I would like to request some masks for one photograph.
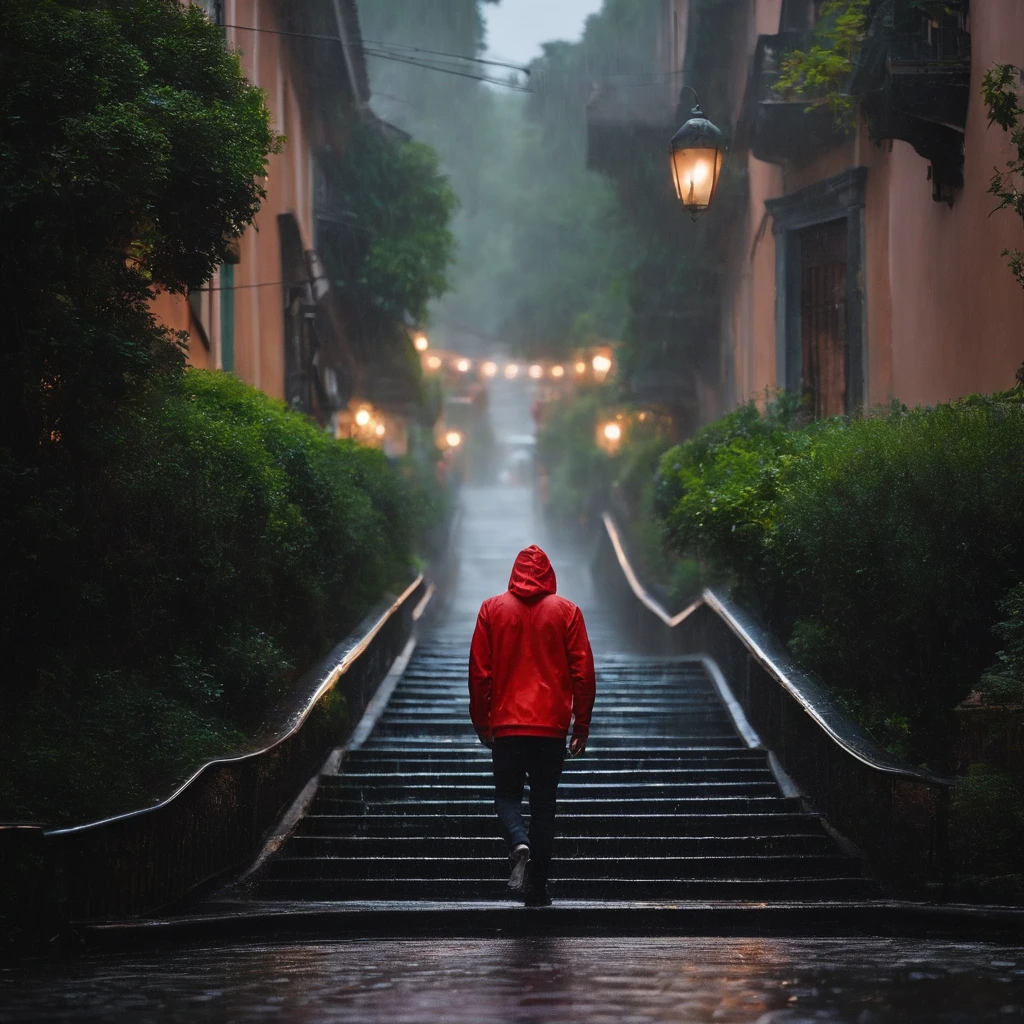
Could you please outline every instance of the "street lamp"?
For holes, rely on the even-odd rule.
[[[488,361],[483,364],[482,369],[485,376],[490,377],[494,377],[498,371],[498,367],[496,363],[492,361]]]
[[[689,211],[694,220],[710,206],[720,177],[726,143],[725,136],[713,123],[706,119],[700,109],[696,92],[690,86],[683,86],[694,94],[694,106],[691,111],[691,117],[673,136],[670,143],[670,154],[676,194],[685,209]]]
[[[528,374],[533,379],[540,379],[543,375],[543,368],[538,364],[534,364],[529,367]]]
[[[471,369],[471,364],[468,359],[462,358],[457,361],[455,365],[459,373],[466,373]]]
[[[445,440],[450,448],[457,448],[462,442],[462,434],[458,431],[452,430],[447,433]]]
[[[417,351],[422,353],[427,350],[429,346],[429,342],[427,338],[424,334],[418,334],[414,340],[414,346]]]

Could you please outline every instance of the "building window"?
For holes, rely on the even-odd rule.
[[[776,343],[777,383],[786,390],[805,395],[808,413],[816,417],[850,414],[865,402],[865,317],[863,234],[863,207],[867,168],[859,167],[765,204],[772,216],[776,247]]]
[[[803,229],[800,233],[799,245],[801,261],[801,306],[802,390],[807,402],[808,411],[817,419],[847,413],[848,372],[846,312],[847,220],[843,219]]]

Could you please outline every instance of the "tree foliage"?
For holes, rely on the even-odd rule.
[[[0,201],[5,233],[0,289],[9,324],[0,353],[0,392],[5,442],[24,453],[44,439],[60,437],[69,445],[102,408],[169,354],[152,331],[146,304],[152,287],[182,291],[207,279],[231,242],[253,218],[262,200],[266,158],[277,146],[262,93],[244,80],[237,56],[225,50],[222,37],[198,7],[171,0],[105,0],[93,4],[68,0],[11,0],[0,7],[4,57],[0,64]]]
[[[1003,170],[995,169],[988,191],[998,200],[997,209],[1010,209],[1024,221],[1024,192],[1021,187],[1021,178],[1024,174],[1024,121],[1016,83],[1024,78],[1022,69],[1010,64],[997,64],[987,71],[983,80],[983,98],[989,110],[989,125],[996,124],[1009,135],[1009,141],[1016,151]],[[1006,260],[1017,282],[1024,286],[1024,252],[1018,249],[1005,249],[1001,254]]]
[[[858,103],[857,99],[845,92],[844,87],[853,69],[855,57],[865,37],[871,0],[826,0],[814,29],[814,41],[807,50],[794,50],[785,55],[781,61],[780,76],[774,87],[781,95],[807,97],[811,107],[825,105],[831,110],[837,125],[847,129],[855,123]]]
[[[198,7],[173,0],[13,0],[0,6],[0,159],[0,208],[5,232],[0,284],[8,324],[0,348],[0,573],[15,600],[0,624],[0,817],[68,821],[137,807],[202,758],[235,749],[260,728],[299,673],[410,568],[412,538],[423,508],[379,452],[334,441],[301,417],[228,375],[185,370],[181,351],[149,311],[155,288],[183,291],[204,281],[260,207],[268,154],[279,147],[262,94],[244,80],[239,61]]]
[[[436,152],[422,143],[392,139],[373,121],[355,128],[346,157],[331,170],[332,194],[340,224],[326,231],[323,257],[335,284],[360,304],[400,319],[407,313],[418,321],[424,319],[429,301],[445,293],[448,287],[447,269],[454,256],[454,241],[448,225],[458,201],[445,176],[439,170]]]

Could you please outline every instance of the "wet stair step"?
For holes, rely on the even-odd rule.
[[[671,856],[657,857],[632,855],[563,859],[552,873],[561,879],[584,879],[610,877],[626,877],[672,881],[684,879],[788,878],[856,877],[860,872],[857,862],[839,855],[735,855],[703,856],[695,854],[690,856]],[[508,861],[498,846],[496,855],[467,858],[438,856],[388,856],[356,858],[348,856],[285,856],[273,861],[269,870],[270,877],[323,879],[484,878],[499,879],[508,875]]]
[[[877,896],[877,885],[863,878],[810,878],[682,879],[671,881],[640,879],[628,874],[603,878],[575,879],[552,876],[552,891],[561,899],[704,901],[709,900],[764,901],[862,900]],[[264,899],[329,901],[334,900],[408,900],[412,901],[509,899],[509,894],[504,884],[503,878],[474,879],[470,878],[382,879],[369,883],[345,879],[268,879],[262,883],[260,893]]]
[[[566,814],[560,816],[562,832],[577,835],[655,837],[807,835],[818,836],[826,835],[816,815],[780,812],[743,814]],[[443,812],[423,814],[339,814],[319,813],[315,808],[298,824],[296,836],[346,836],[389,837],[399,835],[415,835],[423,838],[440,839],[462,836],[494,836],[494,813],[489,808],[479,813],[452,814]]]

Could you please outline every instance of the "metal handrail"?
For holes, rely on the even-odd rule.
[[[723,621],[761,665],[827,735],[847,753],[868,767],[889,774],[936,786],[952,787],[956,781],[892,759],[881,747],[864,735],[859,728],[833,704],[825,692],[783,653],[776,641],[757,626],[750,617],[726,599],[710,589],[704,589],[702,597],[673,617],[646,591],[629,562],[616,523],[609,512],[603,512],[602,518],[620,567],[636,598],[670,628],[675,628],[705,605]]]
[[[166,799],[154,805],[81,825],[47,831],[45,835],[54,837],[80,834],[112,823],[147,816],[165,808],[178,799],[208,771],[220,766],[263,757],[292,738],[300,729],[323,696],[336,686],[389,620],[404,604],[424,581],[422,572],[379,617],[374,624],[326,675],[287,730],[272,743],[262,749],[231,757],[211,759],[198,769]],[[422,614],[432,595],[431,589],[418,604],[417,610]]]

